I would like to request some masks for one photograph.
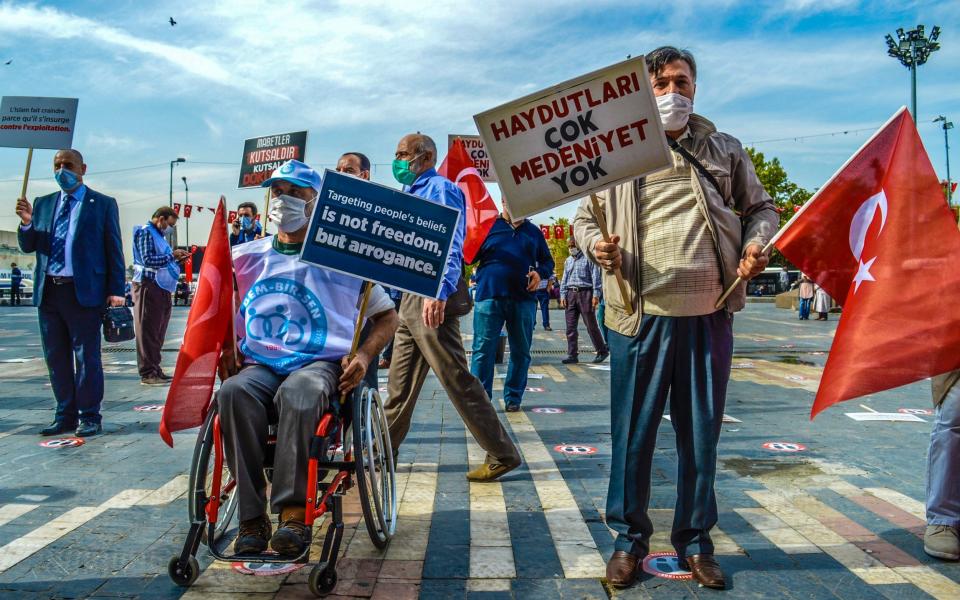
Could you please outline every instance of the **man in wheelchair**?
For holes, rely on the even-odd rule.
[[[239,302],[237,321],[240,357],[225,356],[223,368],[237,372],[225,380],[217,394],[226,459],[237,483],[240,526],[234,550],[238,553],[261,553],[269,547],[283,555],[298,555],[305,546],[305,511],[310,443],[321,415],[338,395],[345,396],[363,380],[368,368],[394,334],[399,322],[392,302],[381,286],[373,286],[367,307],[371,327],[353,359],[349,355],[363,291],[362,280],[298,261],[322,177],[306,164],[293,160],[284,163],[262,185],[271,189],[269,217],[280,233],[232,248]],[[269,509],[280,517],[277,531],[271,535],[271,520],[266,511],[266,480],[263,468],[270,422],[278,424]]]

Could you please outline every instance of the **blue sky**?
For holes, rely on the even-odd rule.
[[[480,2],[273,1],[139,2],[123,1],[0,2],[0,63],[0,94],[80,97],[75,146],[85,153],[91,187],[118,198],[125,236],[168,198],[170,159],[188,158],[175,172],[174,201],[183,201],[182,175],[189,179],[191,203],[210,206],[224,193],[231,208],[246,200],[262,200],[262,192],[235,189],[244,138],[303,129],[310,130],[306,162],[329,167],[344,150],[362,150],[377,164],[374,179],[392,184],[389,165],[398,138],[419,129],[444,144],[448,133],[474,133],[473,114],[520,96],[668,43],[690,49],[699,61],[699,76],[695,110],[746,143],[878,126],[909,100],[909,72],[886,54],[884,35],[902,27],[941,25],[941,48],[919,72],[919,128],[935,168],[945,178],[943,131],[930,120],[942,113],[960,125],[960,2],[816,0],[754,1],[720,0],[653,2],[490,1]],[[767,156],[778,156],[793,180],[810,189],[820,186],[871,134],[867,132],[756,144]],[[0,148],[0,196],[10,200],[0,219],[0,230],[15,228],[14,204],[25,160],[25,150]],[[36,152],[30,197],[56,190],[51,175],[52,150]],[[190,241],[203,242],[212,218],[203,212],[191,221]],[[572,203],[533,219],[538,223],[574,212]],[[953,178],[960,174],[960,139],[953,130]],[[159,166],[104,174],[143,165]]]

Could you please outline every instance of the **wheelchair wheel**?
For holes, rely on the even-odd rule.
[[[371,540],[378,549],[386,548],[396,529],[397,507],[395,472],[392,449],[386,417],[377,389],[365,386],[353,395],[352,433],[357,482],[365,524]]]
[[[189,498],[188,502],[190,523],[206,522],[205,506],[212,491],[212,479],[215,463],[213,459],[214,437],[213,421],[218,412],[215,399],[199,432],[192,460],[188,488]],[[204,527],[201,540],[206,544],[217,543],[229,529],[238,505],[238,497],[236,484],[225,462],[222,468],[220,502],[217,521],[214,531],[214,540],[208,540],[208,529]]]

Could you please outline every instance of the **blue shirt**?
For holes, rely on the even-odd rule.
[[[594,295],[599,297],[601,290],[601,274],[599,268],[588,259],[582,251],[575,257],[571,255],[566,259],[560,287],[561,294],[565,296],[567,291],[568,287],[589,288],[593,288]]]
[[[230,233],[230,243],[231,247],[238,244],[245,243],[255,240],[263,232],[259,222],[254,222],[254,227],[249,230],[245,228],[241,224],[239,233],[237,234]]]
[[[161,253],[157,249],[152,236],[148,228],[157,229],[152,221],[147,223],[145,227],[136,230],[133,237],[133,244],[137,250],[134,254],[134,262],[139,263],[141,267],[145,267],[143,273],[143,279],[156,280],[156,269],[164,267],[175,259],[172,252]],[[161,236],[164,234],[158,231]]]
[[[61,191],[54,209],[53,216],[54,221],[51,224],[50,231],[52,235],[55,230],[56,222],[58,215],[66,196],[71,195],[75,198],[70,209],[68,232],[65,241],[65,254],[64,267],[57,271],[54,271],[48,267],[46,274],[56,276],[69,277],[73,277],[72,258],[72,247],[80,212],[80,208],[85,197],[87,188],[82,183],[79,187],[69,194],[65,192]],[[26,231],[33,227],[33,222],[25,226],[21,225],[21,230]]]
[[[463,244],[465,233],[465,201],[463,193],[453,182],[437,173],[435,169],[431,168],[420,175],[411,186],[404,186],[403,191],[445,206],[458,209],[460,214],[449,257],[442,287],[438,298],[444,301],[456,291],[458,281],[462,274]]]
[[[495,298],[503,298],[519,301],[535,301],[535,295],[526,290],[528,283],[527,274],[533,267],[544,281],[553,275],[554,262],[541,230],[526,219],[517,228],[500,216],[491,228],[477,254],[478,268],[476,272],[477,284],[475,300],[479,301]]]

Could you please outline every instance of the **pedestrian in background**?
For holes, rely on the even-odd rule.
[[[526,219],[513,220],[505,205],[503,211],[489,231],[475,258],[478,263],[473,328],[474,335],[471,373],[481,381],[488,397],[493,398],[492,388],[497,349],[501,332],[505,324],[510,352],[504,388],[505,411],[518,412],[526,386],[530,361],[530,350],[537,308],[537,291],[542,281],[548,280],[554,270],[554,262],[543,235],[538,227]]]
[[[32,204],[22,197],[17,200],[16,212],[22,221],[18,231],[18,242],[22,251],[36,254],[33,301],[38,310],[41,339],[52,388],[57,404],[54,421],[39,433],[46,436],[62,434],[72,430],[81,438],[102,432],[100,409],[104,392],[104,380],[101,351],[101,325],[104,306],[123,306],[125,273],[117,201],[89,188],[82,181],[87,169],[80,151],[65,148],[56,153],[53,161],[54,177],[62,191],[36,198]]]
[[[607,582],[618,587],[630,585],[639,577],[653,531],[649,513],[652,467],[658,431],[668,399],[677,448],[677,499],[670,539],[682,568],[689,569],[695,581],[709,588],[725,588],[726,582],[710,534],[718,519],[715,485],[717,453],[733,351],[733,313],[746,306],[745,286],[737,286],[719,310],[716,301],[738,276],[747,281],[764,271],[769,258],[762,250],[776,230],[778,215],[740,142],[701,116],[692,114],[697,72],[693,55],[673,47],[661,47],[645,55],[647,70],[670,147],[671,165],[661,171],[622,183],[597,194],[611,238],[603,239],[591,199],[582,200],[573,222],[577,242],[602,268],[612,354],[610,386],[612,450],[606,516],[607,525],[616,532],[615,550],[607,565]],[[615,274],[620,269],[625,292],[621,293]],[[711,173],[724,173],[723,183]]]
[[[11,272],[10,281],[11,297],[10,306],[21,306],[21,288],[23,276],[21,271],[15,262],[11,264]]]
[[[783,266],[779,274],[778,283],[779,283],[778,288],[779,286],[778,292],[785,292],[789,290],[790,286],[790,277],[789,272],[786,266]]]
[[[552,331],[550,324],[550,320],[549,305],[553,289],[556,285],[556,279],[555,274],[551,272],[549,277],[541,278],[535,295],[541,315],[542,326],[545,331]],[[536,314],[534,320],[534,326],[536,326]],[[551,264],[553,264],[552,256],[551,258]]]
[[[818,317],[816,320],[828,321],[828,315],[831,305],[831,298],[823,288],[818,285],[815,285],[815,291],[813,303],[813,311],[818,313]]]
[[[399,328],[395,334],[393,356],[389,372],[388,395],[385,407],[393,449],[397,452],[409,431],[417,400],[428,371],[433,370],[453,405],[476,441],[487,452],[484,464],[467,473],[467,480],[479,482],[492,481],[521,465],[520,454],[507,433],[481,383],[469,370],[459,327],[459,318],[470,311],[470,300],[462,274],[462,249],[465,232],[465,200],[462,192],[454,183],[436,173],[437,150],[435,142],[428,136],[417,133],[404,136],[398,144],[393,165],[393,175],[407,193],[459,210],[461,215],[453,239],[438,299],[405,294],[401,303]]]
[[[815,287],[811,279],[804,273],[801,278],[801,282],[799,286],[798,294],[799,300],[799,320],[809,320],[811,305],[815,292]]]
[[[177,224],[178,216],[174,210],[166,205],[155,210],[150,221],[143,225],[135,225],[133,235],[133,249],[134,271],[132,288],[134,300],[134,321],[136,336],[138,367],[142,385],[168,385],[172,377],[163,373],[161,366],[161,353],[172,308],[171,295],[177,290],[180,273],[179,262],[185,260],[189,254],[187,250],[181,249],[173,250],[166,241],[165,233]]]
[[[935,411],[934,422],[929,443],[928,460],[926,511],[927,523],[924,536],[924,551],[933,557],[953,561],[960,560],[960,370],[932,378],[932,389]]]
[[[579,343],[578,325],[581,316],[596,352],[593,363],[602,363],[609,355],[609,351],[600,331],[595,312],[600,300],[601,277],[600,270],[580,251],[573,236],[568,238],[569,255],[565,262],[560,285],[560,304],[565,310],[567,346],[567,356],[561,363],[566,364],[578,363]]]
[[[263,236],[261,224],[256,220],[257,208],[253,202],[244,202],[239,205],[237,212],[237,217],[231,225],[230,243],[231,247],[239,244],[244,243],[258,239]]]

